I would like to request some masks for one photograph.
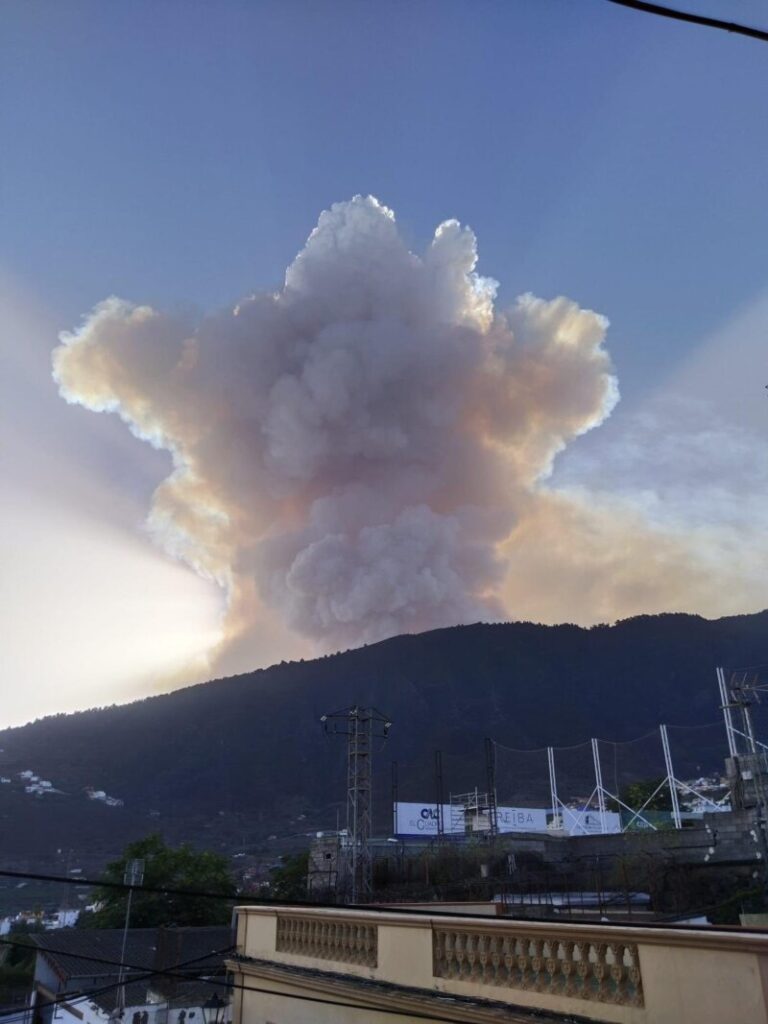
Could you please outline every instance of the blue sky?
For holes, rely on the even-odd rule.
[[[112,294],[172,311],[210,311],[259,289],[276,287],[324,208],[359,193],[375,195],[395,210],[401,232],[416,252],[423,249],[440,221],[455,216],[478,234],[481,273],[499,279],[501,306],[526,290],[547,298],[564,294],[610,318],[609,342],[626,409],[646,410],[682,379],[687,400],[717,403],[719,386],[733,412],[743,394],[746,420],[730,423],[764,438],[764,401],[768,215],[768,45],[626,11],[599,0],[537,0],[410,2],[99,2],[16,0],[0,8],[0,275],[6,302],[4,321],[6,472],[54,520],[67,488],[42,487],[29,467],[44,453],[96,486],[106,503],[97,517],[127,536],[138,524],[165,465],[164,457],[128,437],[117,421],[63,405],[50,378],[48,360],[59,330],[70,329],[98,302]],[[695,10],[758,24],[768,21],[759,0],[700,0]],[[564,480],[597,483],[600,457],[596,431],[564,466]],[[166,606],[203,583],[167,560],[155,568]],[[637,446],[641,428],[614,416],[616,443]],[[71,683],[72,693],[43,705],[51,710],[97,701]],[[69,602],[49,592],[42,564],[29,601]],[[726,381],[734,325],[745,324],[747,337]],[[195,613],[213,636],[210,593],[202,588]],[[114,690],[118,700],[134,693],[128,680]],[[148,542],[141,558],[161,559]],[[28,641],[32,626],[16,629]]]
[[[501,3],[37,3],[4,4],[2,56],[3,217],[2,260],[70,323],[108,293],[171,306],[217,306],[261,286],[276,284],[323,207],[359,192],[376,194],[393,209],[418,246],[446,216],[471,224],[481,240],[481,270],[503,281],[503,293],[569,294],[607,314],[614,324],[612,347],[625,391],[646,385],[763,286],[768,205],[764,199],[768,137],[765,45],[633,13],[596,0],[517,0]],[[742,3],[739,11],[746,18],[760,6]]]

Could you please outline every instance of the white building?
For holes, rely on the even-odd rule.
[[[129,929],[126,943],[124,985],[119,985],[119,965],[121,961],[123,929],[63,929],[52,935],[44,934],[31,936],[39,948],[36,961],[30,1012],[24,1024],[114,1024],[118,1019],[124,1024],[228,1024],[228,1006],[220,1008],[216,1022],[210,1019],[209,1004],[213,992],[226,992],[223,952],[231,946],[231,931],[226,927]]]

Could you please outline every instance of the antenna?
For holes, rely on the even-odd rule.
[[[347,836],[344,846],[346,870],[344,884],[348,890],[351,904],[372,896],[372,868],[370,850],[372,815],[372,771],[373,739],[378,738],[386,739],[392,722],[375,708],[354,706],[322,716],[321,721],[327,734],[347,736]]]

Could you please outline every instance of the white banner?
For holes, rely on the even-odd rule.
[[[564,809],[560,811],[564,830],[571,836],[587,834],[600,834],[602,830],[601,816],[598,810],[580,810]],[[619,833],[621,829],[621,818],[618,812],[605,811],[604,816],[606,833]]]
[[[547,811],[543,809],[503,807],[499,806],[497,810],[497,827],[499,833],[518,832],[538,832],[547,831]]]
[[[399,802],[394,805],[395,835],[415,835],[438,836],[438,816],[436,803],[428,804]],[[464,834],[465,829],[463,808],[458,807],[443,803],[442,808],[444,834]]]
[[[438,836],[437,804],[409,803],[399,802],[394,805],[395,835]],[[497,810],[498,833],[525,832],[547,832],[552,826],[552,811],[547,809],[500,806]],[[602,829],[600,812],[596,810],[561,809],[558,823],[568,835],[600,834]],[[465,816],[463,808],[456,805],[442,804],[443,832],[447,835],[460,835],[465,833]],[[621,817],[617,812],[605,811],[604,816],[606,833],[617,833],[621,831]]]

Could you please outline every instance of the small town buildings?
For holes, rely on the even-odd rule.
[[[228,1024],[227,988],[224,961],[225,952],[232,947],[232,933],[228,927],[189,927],[185,928],[141,928],[128,930],[125,952],[126,967],[121,984],[119,965],[122,957],[123,929],[66,929],[32,937],[38,947],[30,1008],[25,1024],[156,1024]],[[212,1003],[221,1003],[215,1021],[208,1011]]]

